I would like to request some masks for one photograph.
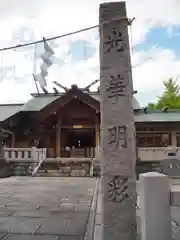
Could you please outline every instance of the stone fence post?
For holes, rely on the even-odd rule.
[[[31,150],[32,148],[31,153],[31,158],[33,162],[36,162],[37,160],[37,151],[36,147],[32,147]]]
[[[141,228],[142,240],[171,240],[172,238],[171,213],[170,215],[170,181],[168,176],[155,172],[150,172],[148,173],[140,174],[139,199],[140,206]]]

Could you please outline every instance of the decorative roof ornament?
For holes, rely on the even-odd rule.
[[[43,38],[44,44],[44,52],[41,56],[41,57],[43,61],[41,66],[40,67],[40,73],[36,74],[33,74],[34,79],[37,83],[38,81],[40,86],[43,90],[47,85],[47,83],[46,78],[48,74],[48,69],[52,64],[52,56],[55,54],[53,50],[48,44],[49,43],[47,43],[45,38]]]
[[[41,74],[43,73],[39,73],[37,74],[33,74],[34,80],[37,82],[39,82],[39,84],[41,87],[42,88],[43,88],[47,85],[45,77]]]
[[[148,114],[148,107],[144,107],[143,110],[144,114]]]
[[[66,92],[69,90],[67,89],[69,88],[65,87],[56,81],[53,81],[54,84],[62,89]]]
[[[162,108],[162,112],[166,112],[164,113],[168,112],[168,106],[166,106]]]
[[[98,82],[101,80],[99,79],[97,79],[95,80],[85,87],[84,90],[89,91],[90,91],[90,88]]]
[[[79,87],[75,84],[72,84],[71,87],[73,89],[77,89]]]

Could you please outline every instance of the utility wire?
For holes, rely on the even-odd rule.
[[[132,23],[135,18],[132,19],[132,20],[128,18],[122,17],[124,18],[120,17],[115,17],[117,18],[112,19],[109,21],[101,22],[100,25],[96,25],[86,28],[82,29],[72,32],[66,34],[60,35],[54,37],[48,38],[44,38],[40,40],[27,43],[23,44],[19,44],[12,46],[4,48],[1,48],[0,51],[3,51],[12,49],[16,49],[18,48],[27,46],[36,44],[41,43],[45,41],[49,41],[54,40],[60,38],[61,38],[72,35],[82,32],[97,28],[101,25],[109,23],[113,21],[122,20],[127,20],[127,25],[130,25],[130,27]]]
[[[1,56],[0,57],[1,61],[0,74],[0,83],[3,79],[4,75],[4,67],[3,69],[4,63],[4,57],[3,52],[1,52]]]
[[[61,38],[72,35],[78,33],[86,31],[99,27],[99,25],[95,25],[95,26],[90,27],[79,30],[65,34],[56,36],[55,37],[47,38],[45,40],[48,41],[54,40],[60,38]],[[35,41],[23,44],[20,44],[4,48],[1,48],[0,51],[10,50],[12,49],[16,49],[18,48],[27,46],[36,44],[44,42],[44,40],[44,39],[41,40]]]

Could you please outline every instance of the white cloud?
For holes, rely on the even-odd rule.
[[[151,93],[151,95],[144,99],[143,105],[145,105],[150,101],[155,101],[157,94],[161,94],[163,87],[163,81],[169,79],[167,78],[173,77],[174,79],[178,78],[180,84],[180,59],[176,58],[175,52],[171,51],[167,49],[155,48],[157,49],[152,49],[148,52],[144,52],[136,53],[133,58],[134,62],[135,68],[133,68],[133,74],[134,88],[138,90],[139,93],[145,92],[146,93]],[[135,65],[138,61],[138,65],[137,66]]]
[[[17,79],[13,79],[11,78],[7,80],[0,83],[0,99],[1,99],[0,103],[21,103],[29,99],[30,97],[29,93],[32,92],[34,92],[35,88],[35,86],[32,78],[29,78],[29,83],[31,82],[32,84],[23,84],[22,81],[24,79],[19,79],[21,80],[21,84],[18,83]]]
[[[26,0],[7,0],[0,3],[0,16],[4,18],[8,18],[11,16],[15,16],[19,15],[23,16],[27,16],[27,15],[31,17],[38,14],[38,12],[42,10],[42,8],[46,6],[47,3],[49,6],[50,1],[46,0],[37,0],[39,1],[33,0],[30,1]]]
[[[29,28],[34,31],[37,37],[47,36],[53,34],[60,34],[96,24],[98,24],[98,18],[99,4],[103,2],[110,2],[103,0],[94,0],[90,1],[74,0],[63,1],[55,0],[33,0],[29,1],[25,0],[8,0],[3,2],[2,6],[0,8],[0,18],[6,19],[6,23],[10,22],[9,26],[5,29],[5,24],[1,22],[0,27],[6,30],[16,28],[26,22]],[[180,4],[179,0],[161,0],[157,1],[153,0],[127,0],[128,17],[137,17],[133,24],[133,38],[135,43],[143,40],[147,32],[155,25],[167,26],[171,24],[175,25],[180,24],[180,17],[179,12]]]
[[[50,0],[33,0],[29,1],[23,0],[8,0],[3,2],[0,7],[0,31],[4,33],[1,34],[0,47],[5,47],[11,44],[17,44],[21,42],[22,36],[15,40],[11,39],[13,31],[17,31],[24,27],[29,30],[24,32],[23,41],[31,40],[32,34],[35,39],[57,35],[77,30],[86,27],[98,24],[98,13],[99,3],[108,2],[103,0],[94,0],[90,1],[84,0],[72,0],[66,1]],[[148,100],[154,99],[157,94],[162,90],[162,81],[171,76],[178,76],[180,73],[180,60],[176,59],[176,53],[167,49],[163,49],[152,46],[152,49],[147,52],[135,52],[132,58],[133,66],[136,66],[133,70],[134,87],[140,92],[151,92],[152,94]],[[172,26],[177,26],[180,22],[180,13],[179,15],[180,4],[179,0],[161,0],[157,1],[153,0],[127,0],[128,17],[136,17],[132,27],[133,43],[136,44],[145,41],[148,32],[155,26],[159,26],[168,27],[169,32]],[[54,41],[59,46],[55,49],[57,58],[62,59],[66,59],[71,42],[79,39],[83,39],[91,43],[96,50],[95,56],[92,57],[85,62],[83,61],[74,64],[67,62],[63,66],[60,60],[50,69],[48,86],[51,88],[51,81],[56,80],[67,86],[76,83],[81,86],[85,86],[98,77],[98,66],[99,62],[98,51],[98,41],[95,35],[95,31],[89,31]],[[35,88],[31,75],[33,70],[32,50],[19,53],[8,51],[4,52],[3,57],[3,64],[1,54],[0,66],[16,66],[16,74],[19,79],[15,79],[12,72],[7,80],[6,76],[0,84],[0,102],[22,101],[28,99],[30,94]],[[38,71],[39,60],[36,67]],[[20,30],[19,35],[23,34]]]

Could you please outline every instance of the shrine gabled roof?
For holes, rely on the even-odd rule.
[[[52,94],[43,94],[39,95],[37,94],[33,94],[33,97],[28,101],[24,104],[20,110],[21,111],[39,111],[41,110],[50,104],[54,101],[63,96],[65,93],[64,94],[63,92],[56,95]],[[100,94],[97,92],[91,92],[89,93],[85,93],[87,94],[94,99],[100,102]],[[140,109],[141,108],[140,105],[134,96],[133,95],[133,100],[132,105],[133,103],[133,109],[136,110]]]
[[[24,105],[21,109],[21,111],[39,111],[41,110],[48,105],[60,97],[64,95],[64,93],[60,93],[62,94],[54,95],[39,95],[41,96],[36,95],[32,98],[26,103]],[[140,105],[136,99],[137,98],[133,97],[133,109],[136,110],[140,109]],[[89,93],[90,96],[98,101],[100,101],[100,94],[98,93]]]
[[[37,96],[32,98],[26,103],[24,105],[21,109],[21,111],[39,111],[41,110],[48,105],[60,97],[58,94],[58,96],[52,95],[45,95],[41,96]]]
[[[138,110],[141,109],[140,105],[136,98],[133,96],[132,100],[133,108],[134,110]],[[99,101],[100,101],[100,95],[97,91],[97,93],[93,92],[94,93],[89,93],[90,96],[95,99]]]
[[[19,112],[21,108],[24,105],[22,104],[1,104],[0,107],[0,122],[1,122],[12,116],[18,112]]]
[[[64,94],[65,93],[61,93],[57,95],[48,94],[46,95],[39,95],[41,96],[36,95],[32,98],[26,103],[24,105],[21,109],[21,111],[39,111],[41,110],[59,98],[61,98]],[[95,95],[95,97],[94,98],[94,94],[88,94],[94,99],[100,101],[100,97],[97,96],[100,94]]]
[[[35,97],[33,98],[25,104],[4,104],[0,105],[0,122],[1,122],[21,111],[39,111],[49,104],[56,100],[59,96],[52,96],[46,97],[48,96],[44,97]],[[135,122],[137,123],[150,122],[180,122],[180,109],[176,109],[174,110],[169,110],[166,112],[158,111],[148,111],[148,113],[141,112],[135,114]]]
[[[24,104],[4,104],[0,105],[0,122],[1,122],[7,119],[15,114],[19,112],[36,112],[40,111],[46,107],[50,104],[54,102],[59,98],[60,98],[65,94],[63,93],[59,93],[58,95],[50,94],[42,94],[39,96],[34,94],[32,98]],[[135,113],[135,121],[136,123],[151,122],[180,122],[180,109],[173,109],[175,110],[168,109],[167,112],[162,112],[161,110],[157,110],[149,111],[146,113],[142,111],[139,111]],[[88,95],[99,102],[100,100],[100,94],[97,92],[91,93],[91,91]],[[134,96],[133,99],[133,106],[134,110],[140,110],[140,106],[138,102]]]
[[[53,101],[49,104],[44,107],[38,114],[38,118],[42,120],[43,119],[49,116],[52,112],[57,112],[60,107],[64,107],[66,104],[70,102],[74,99],[78,99],[83,102],[90,106],[92,108],[96,110],[96,112],[99,112],[100,110],[100,101],[94,98],[87,92],[85,92],[80,89],[75,85],[73,85],[71,89],[70,89],[64,94],[60,97]]]

